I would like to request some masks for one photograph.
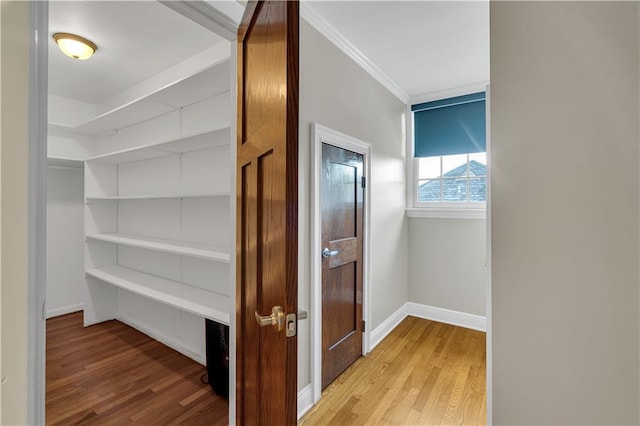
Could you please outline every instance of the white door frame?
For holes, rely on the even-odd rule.
[[[45,374],[46,360],[45,356],[46,346],[45,298],[46,290],[46,187],[48,68],[48,52],[49,36],[48,31],[49,9],[48,0],[29,2],[29,151],[28,174],[29,185],[28,228],[29,249],[28,262],[28,337],[27,360],[27,423],[37,425],[45,424],[45,399],[46,383]],[[236,2],[176,1],[162,0],[163,4],[195,22],[217,33],[232,42],[232,60],[235,59],[235,43],[238,27],[244,8]],[[235,304],[231,304],[230,318],[229,419],[231,425],[235,424]],[[230,299],[235,301],[235,269],[232,256],[230,279]],[[231,112],[232,122],[232,133],[231,137],[232,155],[235,151],[235,106]],[[232,223],[235,223],[235,203],[232,196],[231,207]],[[232,64],[231,87],[235,88],[235,68]]]
[[[322,388],[322,261],[321,254],[322,236],[321,225],[322,219],[321,184],[322,162],[322,144],[326,143],[361,154],[364,158],[364,169],[363,174],[366,178],[366,183],[364,195],[363,252],[363,315],[366,325],[363,335],[363,356],[370,352],[371,313],[370,268],[369,256],[370,252],[371,174],[371,145],[350,136],[313,122],[312,127],[312,139],[311,160],[312,164],[311,183],[312,192],[311,203],[311,225],[310,252],[311,276],[310,309],[311,351],[311,376],[312,398],[314,406],[320,399]]]
[[[27,424],[45,424],[45,354],[46,346],[45,323],[46,273],[46,222],[47,114],[48,84],[48,27],[49,5],[47,1],[38,1],[29,3],[29,95],[28,106],[29,116],[28,143],[29,147],[28,164],[28,297],[27,390]]]
[[[492,379],[493,371],[492,348],[492,244],[491,231],[492,227],[491,204],[491,180],[492,176],[491,153],[491,140],[490,85],[488,84],[485,89],[486,97],[485,103],[486,119],[486,140],[487,174],[487,185],[486,190],[487,194],[486,207],[486,260],[487,264],[486,271],[486,305],[485,309],[486,323],[486,425],[493,425],[493,412]]]

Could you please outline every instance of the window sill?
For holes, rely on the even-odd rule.
[[[447,219],[486,219],[486,207],[433,207],[407,208],[406,211],[406,216],[412,218],[424,218]]]

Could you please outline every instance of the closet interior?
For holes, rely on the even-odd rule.
[[[97,44],[95,55],[84,62],[63,56],[52,39],[49,52],[49,88],[46,318],[83,311],[84,327],[114,319],[133,327],[198,362],[206,364],[205,319],[228,326],[231,306],[230,259],[234,234],[232,178],[234,160],[231,145],[231,125],[233,117],[231,43],[157,2],[53,2],[50,6],[50,33],[63,32],[80,33]]]

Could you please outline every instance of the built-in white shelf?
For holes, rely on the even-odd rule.
[[[99,234],[86,234],[86,238],[90,240],[96,240],[145,249],[176,254],[204,259],[214,261],[226,263],[230,262],[230,250],[225,248],[217,247],[205,244],[169,240],[135,235],[115,233],[103,233]]]
[[[70,158],[60,157],[47,157],[47,165],[55,167],[65,167],[80,168],[84,167],[84,161],[82,160]]]
[[[218,146],[228,145],[230,142],[230,126],[225,126],[218,129],[212,129],[203,133],[175,138],[163,142],[145,145],[139,147],[122,150],[89,158],[87,161],[92,162],[99,162],[116,164],[142,160],[162,157],[176,154],[201,150]]]
[[[78,133],[93,135],[124,128],[171,112],[206,99],[229,91],[229,82],[228,78],[230,62],[227,58],[218,64],[198,73],[181,78],[168,85],[162,86],[147,92],[127,102],[116,106],[89,120],[74,126],[63,126],[68,130]]]
[[[140,99],[99,115],[88,121],[70,128],[72,131],[83,134],[93,135],[102,133],[113,130],[119,129],[174,111],[173,107],[159,103],[149,99]]]
[[[117,265],[110,265],[87,270],[85,274],[125,290],[177,308],[224,324],[229,325],[230,317],[229,313],[231,302],[228,296],[208,291],[182,283],[162,278]]]
[[[88,326],[120,316],[135,318],[135,326],[154,337],[171,342],[190,357],[204,358],[203,338],[197,328],[203,317],[228,326],[233,302],[229,296],[233,241],[232,218],[229,214],[234,190],[231,185],[235,161],[231,155],[233,111],[231,45],[226,40],[97,104],[93,113],[69,118],[68,132],[96,135],[95,153],[105,153],[84,159],[85,265],[87,291],[84,292],[84,324]]]
[[[137,195],[115,196],[87,196],[86,198],[87,204],[93,201],[116,200],[144,200],[167,199],[182,199],[205,198],[212,198],[227,197],[231,196],[229,192],[221,192],[219,193],[186,194],[148,195]]]

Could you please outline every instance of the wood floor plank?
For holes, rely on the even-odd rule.
[[[408,317],[368,355],[359,359],[323,391],[321,400],[299,422],[300,426],[319,425],[402,425],[453,424],[476,425],[485,424],[486,402],[485,381],[486,374],[485,333],[412,317]]]
[[[381,419],[386,420],[385,414],[389,412],[393,401],[400,391],[404,383],[418,363],[422,360],[422,355],[418,353],[407,351],[407,354],[413,355],[409,357],[403,357],[398,360],[399,367],[394,375],[393,380],[386,381],[385,385],[379,388],[381,392],[375,392],[380,398],[372,411],[371,405],[361,401],[361,408],[362,418],[366,423],[370,419]]]
[[[110,321],[83,328],[82,313],[75,313],[47,320],[46,379],[46,425],[98,424],[103,425],[126,424],[154,425],[161,424],[228,424],[228,401],[216,395],[207,384],[202,383],[200,378],[206,372],[203,366],[130,327],[117,321]]]
[[[399,333],[407,336],[406,342],[393,335],[389,336],[389,339],[385,341],[386,345],[378,351],[358,360],[364,366],[359,369],[349,369],[325,389],[330,396],[326,404],[335,404],[339,406],[346,400],[352,396],[357,396],[360,401],[377,401],[386,392],[379,387],[372,387],[370,383],[377,383],[385,387],[389,377],[394,377],[400,371],[406,356],[410,353],[405,346],[417,340],[421,331],[415,329],[411,323],[403,323],[398,326]],[[369,417],[372,407],[358,403],[353,406],[353,410],[364,417]],[[342,386],[349,382],[352,386]],[[340,415],[345,416],[344,410]],[[360,421],[365,420],[360,417]]]

